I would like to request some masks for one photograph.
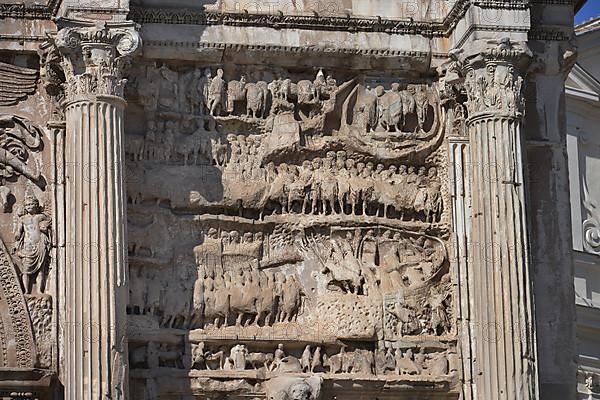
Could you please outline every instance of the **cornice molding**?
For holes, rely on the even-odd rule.
[[[36,5],[14,4],[0,4],[0,19],[8,18],[21,19],[33,19],[48,20],[52,18],[52,14],[46,5]]]
[[[177,47],[203,49],[212,49],[224,51],[229,50],[233,50],[237,51],[242,50],[287,53],[310,53],[360,55],[379,57],[402,57],[425,58],[432,56],[434,57],[445,58],[447,54],[441,53],[434,53],[419,51],[411,51],[380,49],[331,48],[318,47],[298,46],[260,45],[255,45],[231,43],[201,42],[193,41],[147,40],[143,42],[145,47]]]
[[[448,37],[471,6],[487,9],[524,10],[529,8],[529,0],[458,0],[443,21],[416,21],[409,19],[388,19],[377,17],[350,17],[307,15],[261,14],[256,13],[207,11],[203,10],[193,11],[186,9],[170,9],[135,7],[130,8],[129,19],[141,24],[146,23],[181,24],[210,26],[219,25],[267,27],[278,29],[313,29],[331,31],[362,32],[381,32],[391,34],[418,34],[428,37]]]

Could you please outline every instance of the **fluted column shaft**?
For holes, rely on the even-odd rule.
[[[533,338],[533,318],[529,272],[529,259],[523,176],[521,121],[511,118],[491,116],[479,118],[469,123],[469,128],[472,169],[472,214],[470,259],[474,288],[474,326],[477,348],[475,359],[475,383],[480,397],[488,399],[526,399],[535,398],[535,380],[532,374]]]
[[[72,264],[67,276],[66,297],[68,326],[66,331],[65,368],[69,371],[66,392],[66,399],[101,399],[112,394],[111,382],[121,381],[122,377],[113,375],[125,373],[115,366],[115,349],[126,354],[126,306],[128,297],[126,274],[125,225],[123,164],[123,119],[124,101],[117,97],[102,96],[88,97],[68,103],[65,108],[67,125],[66,136],[67,183],[66,190],[68,237],[68,258]]]

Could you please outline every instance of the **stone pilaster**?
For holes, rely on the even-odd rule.
[[[127,345],[126,338],[127,270],[125,227],[126,223],[123,169],[124,165],[123,122],[125,102],[123,98],[124,81],[122,74],[126,58],[137,49],[139,42],[138,36],[131,24],[123,23],[98,27],[68,20],[57,36],[56,45],[62,56],[62,65],[66,80],[63,105],[66,124],[65,141],[66,188],[66,262],[64,300],[64,344],[62,376],[66,400],[127,398]]]
[[[531,56],[528,48],[503,40],[485,45],[463,58],[461,67],[468,99],[467,104],[468,113],[467,126],[469,138],[471,173],[471,241],[468,252],[470,311],[470,330],[473,352],[473,366],[474,398],[497,399],[537,399],[537,377],[535,357],[535,330],[530,271],[530,261],[526,212],[526,188],[524,180],[524,169],[522,120],[524,104],[522,89],[524,81],[523,72]]]

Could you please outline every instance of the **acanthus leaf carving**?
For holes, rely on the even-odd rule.
[[[466,105],[470,122],[480,117],[502,117],[519,119],[523,117],[525,104],[524,90],[524,73],[533,57],[531,50],[525,44],[512,42],[508,37],[498,40],[492,40],[481,43],[468,53],[461,49],[457,49],[450,52],[452,61],[446,73],[446,81],[452,83],[461,78],[468,98]]]
[[[124,74],[129,62],[128,58],[134,54],[141,46],[141,40],[133,24],[125,24],[109,25],[108,23],[101,27],[91,26],[83,22],[66,20],[60,20],[58,24],[62,26],[52,44],[61,56],[61,67],[65,80],[63,86],[66,100],[72,100],[79,96],[92,95],[102,95],[123,97],[126,80]]]

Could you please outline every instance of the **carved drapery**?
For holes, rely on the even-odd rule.
[[[521,125],[524,109],[523,72],[532,54],[525,46],[514,44],[507,40],[487,44],[485,49],[472,56],[466,55],[460,59],[459,66],[468,98],[467,105],[468,114],[467,123],[470,151],[472,212],[468,264],[470,268],[469,285],[473,287],[469,292],[473,296],[470,327],[474,349],[472,366],[477,397],[495,399],[525,399],[536,398],[537,385],[534,361],[535,351],[533,340],[535,334],[529,271],[530,266],[525,209],[525,189],[523,177],[522,129]]]
[[[125,230],[123,163],[123,115],[125,104],[123,97],[124,80],[122,75],[127,58],[138,48],[139,38],[132,24],[122,23],[98,27],[66,20],[65,25],[58,33],[55,44],[62,57],[62,69],[65,77],[63,107],[66,125],[65,140],[66,210],[65,217],[67,225],[66,248],[66,259],[70,265],[65,268],[64,331],[64,375],[67,399],[96,398],[126,398],[126,364],[120,361],[126,348],[125,333],[125,305],[127,301]]]

